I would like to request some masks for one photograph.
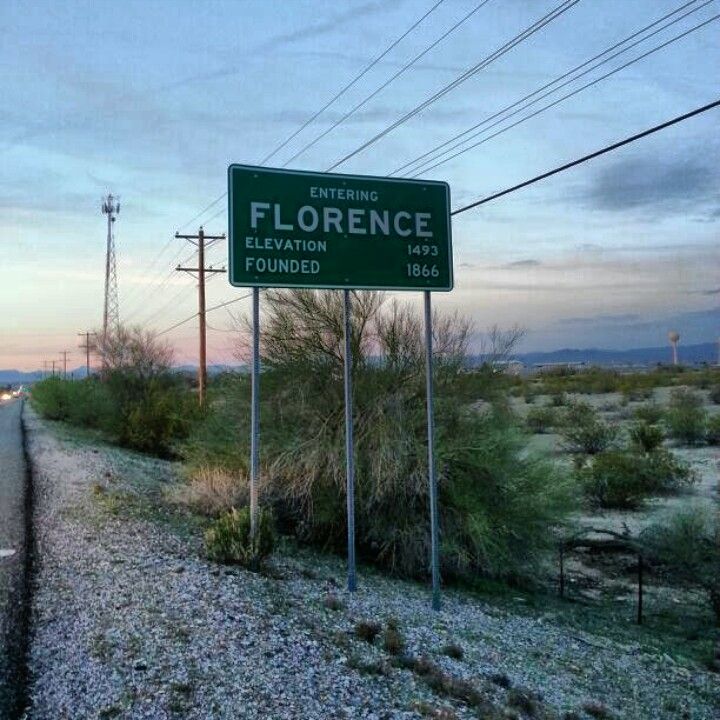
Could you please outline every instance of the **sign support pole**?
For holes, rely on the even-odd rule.
[[[428,457],[429,496],[430,504],[431,538],[432,606],[434,610],[440,610],[441,605],[440,592],[439,541],[439,526],[436,472],[434,454],[434,439],[435,434],[434,419],[433,386],[433,346],[432,323],[431,292],[426,289],[424,297],[425,333],[426,357],[426,393],[427,415]]]
[[[353,407],[351,367],[352,363],[351,346],[351,310],[350,291],[346,288],[343,292],[344,308],[344,386],[345,408],[346,450],[346,483],[347,517],[348,591],[352,592],[356,591],[355,529],[354,504],[354,452]]]
[[[253,287],[252,296],[252,314],[253,318],[252,327],[252,357],[251,380],[251,447],[250,470],[250,513],[251,525],[250,534],[254,539],[257,529],[257,513],[258,509],[257,496],[258,473],[259,467],[259,385],[260,353],[259,346],[260,342],[259,319],[259,287]]]

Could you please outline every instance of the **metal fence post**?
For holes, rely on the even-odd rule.
[[[346,288],[343,292],[344,306],[344,386],[345,408],[346,452],[346,485],[347,519],[348,590],[352,592],[356,591],[355,529],[354,504],[354,445],[352,383],[351,368],[352,363],[351,346],[351,312],[350,291]]]
[[[259,464],[259,391],[260,351],[259,346],[260,342],[259,319],[259,287],[253,287],[252,296],[253,305],[252,310],[253,321],[252,326],[252,355],[251,378],[251,447],[250,470],[250,504],[251,538],[255,537],[257,529],[257,514],[258,510],[257,491]]]
[[[638,625],[642,624],[643,618],[643,558],[642,554],[638,554],[638,595],[637,618],[637,623]]]
[[[439,526],[436,472],[434,454],[434,437],[435,433],[434,422],[433,381],[433,347],[432,324],[431,291],[425,290],[424,295],[426,361],[426,395],[427,417],[428,453],[428,468],[431,532],[431,562],[432,584],[432,606],[434,610],[439,610],[441,605],[440,592],[439,541]]]

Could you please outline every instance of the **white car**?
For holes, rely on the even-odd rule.
[[[0,400],[2,401],[6,401],[12,399],[12,395],[10,392],[4,391],[0,394]]]

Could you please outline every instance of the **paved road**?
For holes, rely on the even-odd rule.
[[[22,667],[22,653],[25,632],[23,599],[24,595],[25,529],[25,519],[24,515],[26,474],[21,431],[21,417],[22,401],[15,400],[0,402],[0,718],[12,718],[17,716],[21,684],[18,675],[18,667]]]

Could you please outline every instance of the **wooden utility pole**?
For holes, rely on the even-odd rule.
[[[62,355],[63,359],[63,378],[65,379],[67,376],[67,357],[69,353],[69,351],[61,351],[60,354]]]
[[[80,345],[81,349],[85,350],[86,356],[86,377],[90,377],[90,354],[92,347],[90,341],[90,337],[96,335],[96,333],[87,331],[83,333],[78,333],[79,336],[85,338],[85,343]]]
[[[193,275],[197,272],[198,286],[199,348],[198,384],[199,404],[204,405],[206,396],[207,378],[206,339],[206,314],[205,291],[205,273],[221,273],[226,272],[225,268],[217,269],[205,267],[205,257],[206,241],[210,244],[215,241],[225,239],[225,234],[213,236],[205,234],[202,225],[198,231],[197,235],[183,235],[176,232],[175,238],[187,240],[198,248],[198,267],[194,268],[177,266],[176,270],[186,272]]]

